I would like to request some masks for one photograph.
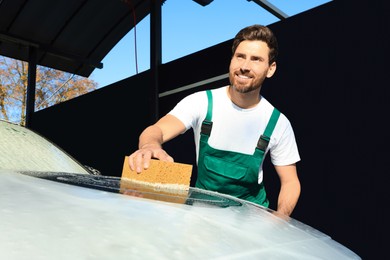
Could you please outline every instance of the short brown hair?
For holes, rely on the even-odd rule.
[[[259,25],[255,24],[244,28],[239,31],[236,35],[233,41],[232,51],[233,56],[238,46],[242,41],[247,40],[252,41],[259,40],[265,42],[270,49],[269,54],[269,65],[276,61],[278,53],[278,45],[277,40],[275,36],[271,30],[267,26]]]

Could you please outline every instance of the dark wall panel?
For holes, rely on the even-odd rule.
[[[34,114],[32,128],[58,145],[82,163],[98,170],[104,175],[121,176],[124,156],[128,155],[137,148],[139,134],[150,123],[152,118],[150,108],[141,104],[147,104],[152,101],[149,97],[148,88],[151,84],[149,71],[136,76],[116,83],[66,102],[38,112]]]
[[[293,216],[298,219],[324,232],[361,255],[365,259],[380,259],[385,252],[384,242],[385,238],[383,205],[389,205],[389,191],[384,187],[389,180],[388,171],[381,163],[389,156],[389,139],[386,134],[390,129],[385,119],[390,108],[389,102],[388,77],[386,69],[389,58],[389,29],[390,19],[385,17],[385,8],[377,8],[381,5],[349,5],[338,2],[323,6],[271,26],[278,36],[281,52],[277,73],[264,89],[263,94],[284,113],[288,116],[295,130],[302,159],[298,166],[302,187],[302,195]]]

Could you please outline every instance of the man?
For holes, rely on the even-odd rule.
[[[172,157],[162,148],[162,144],[193,127],[197,154],[198,173],[196,187],[228,194],[268,207],[269,203],[264,189],[262,164],[264,156],[270,151],[271,160],[280,179],[280,190],[278,198],[277,213],[289,216],[295,207],[300,195],[300,183],[297,173],[296,164],[300,159],[294,133],[289,120],[260,95],[260,90],[265,79],[272,77],[276,69],[276,59],[278,52],[278,46],[276,38],[268,27],[255,25],[241,29],[233,40],[232,55],[229,70],[230,85],[207,91],[200,91],[186,97],[175,106],[170,112],[155,123],[144,130],[139,137],[139,149],[130,155],[129,162],[130,168],[140,173],[149,167],[150,158],[155,158],[165,161],[173,161]]]

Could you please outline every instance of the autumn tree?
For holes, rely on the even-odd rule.
[[[35,111],[63,102],[96,89],[98,85],[95,81],[69,73],[37,65],[36,78]],[[25,125],[28,73],[28,63],[21,61],[0,56],[0,118],[23,125]]]

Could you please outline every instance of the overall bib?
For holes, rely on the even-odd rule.
[[[253,155],[245,154],[236,152],[219,150],[208,145],[208,141],[212,127],[212,115],[213,103],[211,90],[207,90],[208,104],[208,108],[206,117],[202,124],[199,148],[198,171],[197,181],[195,186],[203,189],[215,191],[227,194],[256,203],[263,206],[268,207],[269,204],[263,182],[259,184],[258,179],[259,170],[261,166],[270,138],[281,113],[275,107],[264,132],[260,137]]]

